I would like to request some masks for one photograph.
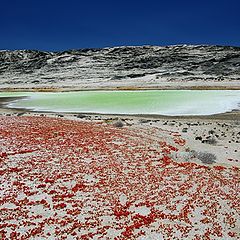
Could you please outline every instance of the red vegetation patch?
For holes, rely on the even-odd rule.
[[[152,129],[115,128],[107,125],[40,117],[0,117],[0,239],[28,239],[32,237],[65,239],[69,237],[73,239],[137,239],[142,236],[153,236],[166,239],[237,239],[237,228],[239,216],[239,169],[216,166],[211,168],[192,163],[177,163],[171,157],[172,153],[179,151],[179,147],[185,144],[185,140],[180,138],[180,134],[165,131],[163,136],[167,136],[171,141],[166,142],[151,136],[161,136],[162,130],[156,128]]]

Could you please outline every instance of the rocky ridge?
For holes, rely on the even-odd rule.
[[[4,50],[0,51],[0,88],[77,88],[81,89],[90,88],[99,88],[138,87],[147,88],[164,87],[175,88],[199,86],[240,87],[240,47],[215,46],[199,45],[178,45],[165,47],[155,46],[127,47],[118,47],[98,49],[88,49],[72,50],[60,52],[48,52],[29,50],[20,50],[12,51]]]

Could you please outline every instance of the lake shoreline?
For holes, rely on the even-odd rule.
[[[218,85],[220,86],[214,85],[201,85],[195,86],[193,85],[187,86],[182,85],[179,83],[180,84],[157,86],[148,87],[144,86],[128,86],[106,87],[100,87],[96,88],[92,87],[88,87],[84,88],[80,87],[70,87],[66,86],[66,87],[62,86],[56,87],[47,87],[23,88],[25,87],[17,88],[12,87],[10,88],[0,88],[0,92],[23,92],[21,91],[28,92],[68,92],[89,91],[125,91],[132,90],[130,91],[149,90],[240,90],[240,85]]]

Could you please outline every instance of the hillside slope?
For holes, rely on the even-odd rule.
[[[123,87],[130,88],[134,87],[149,88],[176,88],[209,86],[236,88],[240,88],[240,47],[207,46],[201,45],[181,45],[164,47],[154,46],[128,47],[118,47],[98,49],[84,49],[59,52],[45,52],[29,50],[0,51],[0,88],[74,88],[78,89],[109,88],[114,88]]]

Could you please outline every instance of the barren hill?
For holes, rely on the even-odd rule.
[[[67,88],[71,89],[122,88],[186,88],[199,87],[240,88],[240,47],[213,46],[197,45],[178,45],[165,47],[155,46],[127,47],[118,47],[98,49],[88,49],[72,50],[60,52],[45,52],[30,50],[22,50],[10,51],[4,50],[0,51],[0,89],[9,88]]]

